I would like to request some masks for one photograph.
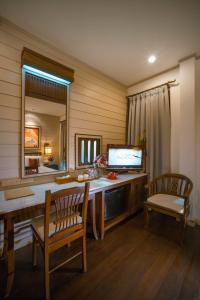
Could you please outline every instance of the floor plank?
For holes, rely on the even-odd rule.
[[[198,227],[192,228],[187,228],[185,241],[182,247],[179,244],[180,234],[179,223],[169,217],[161,216],[156,214],[152,215],[149,230],[144,229],[144,215],[141,213],[107,232],[103,241],[87,240],[88,273],[84,274],[80,271],[81,262],[79,258],[64,267],[51,275],[51,291],[52,299],[61,300],[63,299],[68,300],[134,300],[173,300],[200,299],[200,238],[200,230]],[[31,263],[31,245],[21,249],[16,252],[16,273],[13,290],[10,299],[14,300],[19,299],[23,300],[32,299],[36,300],[43,299],[43,275],[42,268],[43,264],[41,254],[39,256],[38,266],[36,270],[32,270]],[[80,247],[79,243],[75,243],[71,248],[64,247],[61,251],[52,256],[52,261],[56,262],[75,251]]]

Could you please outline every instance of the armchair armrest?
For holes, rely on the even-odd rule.
[[[183,195],[183,197],[188,199],[190,195],[191,191],[186,191]]]
[[[155,182],[151,181],[153,182],[149,182],[149,183],[145,185],[145,189],[148,191],[148,195],[149,197],[153,195],[155,192]]]
[[[189,208],[189,199],[190,191],[185,193],[184,193],[182,197],[184,200],[184,211],[186,212]]]

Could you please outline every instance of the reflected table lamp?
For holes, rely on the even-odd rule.
[[[48,144],[50,143],[45,143],[44,146],[44,154],[47,155],[51,155],[52,153],[52,147]]]

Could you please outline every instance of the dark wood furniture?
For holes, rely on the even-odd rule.
[[[96,228],[96,218],[98,218],[98,226],[100,238],[104,238],[105,231],[127,218],[143,207],[143,202],[145,199],[145,192],[144,186],[147,181],[147,175],[143,173],[144,174],[121,174],[117,180],[110,180],[103,178],[90,182],[89,202],[92,225],[92,229],[95,239],[98,239]],[[44,214],[45,194],[45,190],[53,190],[51,191],[59,190],[76,186],[83,186],[83,184],[72,182],[61,185],[54,182],[32,186],[32,189],[35,195],[8,201],[5,200],[4,191],[0,191],[0,219],[4,219],[4,245],[2,263],[1,265],[5,266],[1,271],[5,273],[6,279],[6,283],[4,297],[8,297],[12,287],[14,277],[15,269],[14,233],[14,224],[21,221],[28,220],[36,216]],[[105,222],[104,217],[104,195],[105,191],[117,187],[127,185],[128,189],[128,193],[126,201],[126,212],[112,220]]]
[[[48,184],[44,184],[33,186],[32,185],[32,189],[35,193],[35,195],[8,201],[4,199],[4,192],[0,190],[0,220],[3,219],[4,223],[4,237],[3,254],[1,258],[0,267],[0,271],[1,275],[0,278],[4,278],[3,287],[3,292],[4,298],[8,297],[12,288],[14,278],[15,270],[15,262],[14,239],[14,224],[20,222],[31,219],[37,216],[44,214],[45,190],[51,189],[58,190],[64,188],[70,188],[74,183],[59,185],[55,183],[50,183]],[[93,193],[89,197],[89,207],[92,230],[95,239],[98,239],[96,224],[95,203],[95,198]]]
[[[105,232],[114,226],[118,224],[138,211],[144,207],[143,203],[146,199],[146,195],[145,186],[147,182],[147,175],[143,173],[144,174],[135,174],[131,176],[131,174],[126,175],[126,173],[122,176],[127,177],[125,181],[122,182],[117,180],[110,180],[114,183],[111,185],[106,187],[102,187],[101,191],[95,194],[96,202],[96,206],[99,234],[101,240],[105,239],[104,238]],[[124,199],[126,203],[126,208],[124,212],[118,216],[110,220],[105,221],[104,217],[105,203],[105,192],[114,188],[120,187],[125,185],[127,186],[127,192],[126,199]]]
[[[182,238],[183,238],[190,207],[189,198],[191,192],[193,187],[192,181],[187,177],[183,175],[179,174],[170,173],[168,174],[164,174],[158,177],[153,181],[149,183],[148,188],[148,198],[145,203],[146,223],[147,228],[149,224],[149,210],[155,211],[159,213],[171,216],[181,221],[183,229],[183,233]]]
[[[168,218],[167,226],[164,227],[160,226],[160,220],[164,225],[166,220],[162,220],[161,215],[156,214],[152,221],[154,227],[154,231],[146,231],[143,227],[144,217],[143,212],[132,218],[122,226],[118,226],[106,235],[106,239],[102,242],[95,243],[93,240],[87,240],[87,254],[89,259],[88,272],[83,276],[77,271],[78,262],[73,261],[68,266],[71,271],[71,275],[61,271],[53,277],[56,279],[51,288],[51,293],[54,300],[141,300],[197,300],[199,293],[200,255],[199,256],[200,240],[200,227],[196,225],[195,230],[188,225],[187,234],[188,243],[181,248],[176,243],[170,242],[178,238],[178,231],[174,230],[176,223],[173,218]],[[15,284],[9,300],[42,300],[41,296],[43,271],[41,267],[34,270],[30,267],[31,245],[19,249],[16,253],[16,263],[17,275],[15,279]],[[60,262],[61,258],[65,259],[65,253],[58,252],[54,257],[54,261]],[[77,246],[72,243],[70,250],[76,250]],[[42,265],[43,260],[40,255],[38,262]],[[69,277],[70,283],[65,283]]]
[[[40,159],[30,158],[29,159],[29,166],[26,166],[25,169],[25,174],[27,175],[38,174],[39,160]]]
[[[84,272],[87,272],[86,251],[86,228],[87,212],[89,188],[89,183],[85,183],[85,187],[78,187],[62,190],[52,193],[50,191],[46,191],[45,210],[45,216],[34,218],[32,222],[33,238],[33,265],[36,266],[36,243],[38,242],[42,250],[44,259],[44,272],[45,294],[45,300],[50,300],[50,291],[49,278],[50,274],[68,262],[80,255],[82,255],[82,267]],[[50,269],[49,262],[50,258],[50,254],[62,247],[82,237],[82,250],[75,254],[70,258]]]

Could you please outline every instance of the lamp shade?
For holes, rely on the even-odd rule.
[[[44,146],[44,154],[49,155],[53,154],[52,153],[52,148],[53,147],[49,146],[49,144],[45,145]]]

